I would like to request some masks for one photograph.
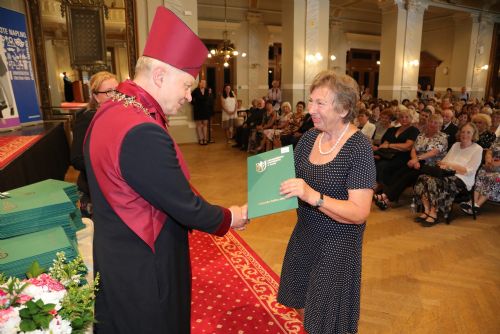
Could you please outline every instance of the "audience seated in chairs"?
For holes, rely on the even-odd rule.
[[[382,143],[374,153],[376,161],[377,177],[377,189],[374,189],[376,193],[380,191],[383,184],[388,184],[390,181],[395,171],[405,166],[408,160],[410,160],[410,151],[419,133],[418,129],[411,125],[411,120],[407,110],[403,110],[399,112],[398,121],[401,125],[400,127],[392,127],[387,130],[382,139]]]
[[[380,209],[384,210],[388,208],[391,202],[397,201],[407,186],[413,185],[422,171],[422,166],[433,166],[444,157],[447,151],[447,136],[440,131],[443,121],[441,115],[435,114],[430,117],[424,131],[418,135],[411,151],[411,158],[407,163],[407,165],[395,170],[391,182],[383,185],[383,190],[381,194],[374,194],[375,203]]]
[[[243,125],[236,129],[236,143],[232,146],[238,148],[247,152],[248,148],[249,137],[252,131],[255,130],[257,125],[261,124],[263,116],[265,112],[263,108],[265,103],[262,98],[252,100],[252,106],[247,112],[247,117]]]
[[[314,126],[311,117],[310,113],[304,114],[305,107],[305,103],[303,101],[299,101],[296,106],[296,112],[292,118],[288,129],[283,131],[280,138],[281,140],[282,146],[292,145],[295,147],[303,134]]]
[[[500,137],[497,137],[495,141],[487,151],[485,155],[485,163],[480,169],[477,175],[474,192],[474,207],[472,207],[472,201],[466,202],[460,204],[461,210],[472,216],[474,210],[478,215],[479,211],[479,208],[488,200],[495,202],[500,202]]]
[[[466,191],[470,191],[475,181],[476,172],[481,163],[482,155],[482,148],[475,142],[478,138],[478,131],[476,126],[472,123],[467,123],[459,129],[459,137],[460,141],[455,143],[446,155],[443,160],[438,163],[438,166],[450,174],[454,172],[456,174],[449,176],[444,171],[442,176],[432,176],[425,174],[419,176],[414,188],[417,205],[423,205],[424,212],[414,219],[416,222],[420,222],[422,226],[429,227],[439,223],[438,213],[442,213],[443,217],[447,218],[455,198],[460,193]]]
[[[265,102],[265,112],[262,118],[261,124],[256,126],[256,129],[251,133],[249,141],[249,153],[257,153],[262,152],[265,148],[265,141],[262,140],[264,130],[268,129],[272,129],[277,119],[277,111],[273,109],[273,101],[269,100]]]
[[[276,124],[272,128],[263,130],[263,135],[261,145],[263,151],[269,151],[273,146],[274,140],[276,136],[276,142],[280,136],[282,131],[288,128],[291,118],[292,114],[291,110],[291,106],[289,102],[283,102],[281,105],[281,115],[277,117]]]

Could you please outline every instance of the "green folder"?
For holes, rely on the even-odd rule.
[[[291,178],[295,178],[295,172],[293,152],[293,146],[291,145],[249,157],[247,160],[248,188],[248,217],[249,219],[292,209],[296,209],[298,205],[297,197],[286,199],[279,192],[280,184],[285,180]]]
[[[3,254],[0,258],[0,266],[27,258],[36,257],[42,254],[52,252],[71,247],[69,240],[61,226],[34,233],[24,235],[0,241],[0,249]]]

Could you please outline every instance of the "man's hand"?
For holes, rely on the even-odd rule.
[[[232,228],[238,231],[244,230],[246,229],[246,225],[249,223],[248,218],[248,208],[246,203],[245,205],[241,206],[232,206],[228,209],[230,210],[232,214],[232,218],[231,227]]]

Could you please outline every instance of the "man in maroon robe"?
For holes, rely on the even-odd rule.
[[[113,99],[103,104],[96,114],[89,128],[84,145],[85,161],[94,208],[94,271],[100,273],[101,279],[96,301],[96,333],[142,333],[190,333],[191,276],[188,241],[188,229],[196,229],[221,236],[231,228],[243,228],[247,222],[247,207],[232,206],[228,209],[208,203],[190,187],[188,171],[179,148],[168,132],[166,115],[175,114],[184,103],[191,101],[191,86],[208,53],[202,42],[175,14],[163,7],[158,7],[143,55],[137,62],[135,80],[121,83]]]

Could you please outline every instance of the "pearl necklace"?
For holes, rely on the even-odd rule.
[[[349,127],[349,123],[348,123],[334,145],[331,148],[331,149],[325,152],[321,150],[323,135],[324,137],[324,132],[322,132],[319,139],[319,143],[318,147],[319,149],[319,153],[322,155],[327,155],[333,152],[336,148],[347,131],[348,127]]]

